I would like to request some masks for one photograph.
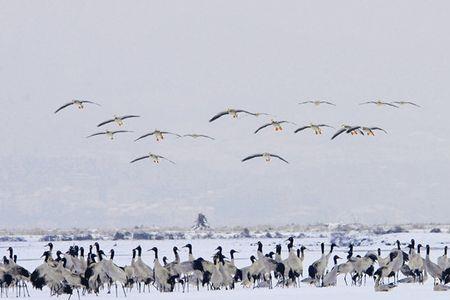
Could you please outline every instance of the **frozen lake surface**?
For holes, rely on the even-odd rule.
[[[264,288],[250,289],[241,287],[238,283],[235,290],[209,291],[203,288],[199,292],[192,288],[187,294],[176,288],[174,293],[160,293],[153,288],[149,293],[140,293],[135,289],[128,293],[127,298],[132,299],[146,298],[150,297],[164,299],[248,299],[253,296],[262,299],[267,299],[307,297],[312,298],[323,297],[337,299],[363,299],[367,297],[377,297],[391,299],[402,299],[417,297],[425,299],[433,298],[448,298],[450,294],[446,292],[435,292],[430,278],[423,284],[401,284],[389,293],[375,293],[373,279],[368,279],[366,285],[360,286],[347,286],[340,275],[336,287],[320,288],[302,283],[300,287],[283,288],[279,287],[272,289]],[[210,261],[215,249],[219,245],[223,247],[225,256],[229,257],[229,250],[234,249],[240,252],[236,255],[236,264],[238,268],[250,265],[249,257],[256,254],[256,246],[252,245],[258,240],[250,239],[204,239],[200,240],[147,240],[143,241],[127,240],[117,241],[109,240],[99,241],[101,248],[107,253],[111,249],[115,249],[116,255],[114,261],[120,266],[129,265],[131,261],[131,250],[140,244],[144,250],[142,255],[144,262],[153,267],[153,252],[145,251],[156,246],[160,252],[160,261],[164,255],[172,262],[173,258],[172,246],[180,247],[181,262],[187,260],[187,249],[181,247],[188,243],[193,244],[193,254],[196,258],[202,257]],[[394,246],[390,245],[398,239],[402,242],[402,247],[406,249],[406,244],[412,237],[418,243],[431,245],[431,259],[436,262],[437,257],[442,255],[444,246],[450,244],[450,233],[443,233],[408,232],[406,233],[390,234],[370,237],[372,241],[371,245],[356,247],[354,255],[363,255],[369,251],[376,251],[379,246],[383,250],[382,256],[385,257]],[[45,249],[46,242],[35,241],[32,237],[28,237],[27,242],[0,243],[0,250],[7,255],[6,248],[12,246],[18,256],[18,263],[32,272],[42,261],[41,256]],[[308,248],[305,252],[304,270],[306,275],[308,266],[320,256],[320,242],[326,242],[325,251],[329,251],[329,236],[325,233],[312,237],[295,240],[295,246],[304,245]],[[286,242],[282,239],[260,239],[264,245],[264,254],[274,250],[275,245],[281,243],[283,247],[283,259],[287,256]],[[38,291],[30,288],[31,298],[49,298],[49,290]],[[65,242],[55,242],[54,254],[57,249],[65,252],[75,241]],[[82,296],[82,298],[108,299],[115,298],[115,292],[109,295],[102,291],[99,296],[90,295]],[[339,247],[334,251],[341,257],[346,257],[347,247]],[[75,243],[87,250],[94,241],[84,241]],[[328,269],[332,268],[332,260],[330,259]],[[123,294],[119,293],[119,297],[123,298]],[[72,299],[77,299],[75,294]],[[15,295],[10,293],[11,298]]]

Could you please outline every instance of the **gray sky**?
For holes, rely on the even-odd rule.
[[[309,223],[322,222],[360,222],[379,223],[449,221],[448,189],[450,182],[450,143],[448,135],[450,48],[449,1],[163,1],[0,1],[0,99],[2,115],[0,162],[0,227],[32,226],[63,227],[150,225],[190,225],[198,212],[206,213],[212,225]],[[207,119],[227,106],[267,112],[302,125],[312,122],[328,123],[337,126],[344,123],[382,126],[389,131],[388,135],[379,134],[375,138],[346,136],[330,142],[330,130],[319,138],[309,132],[293,135],[294,126],[287,125],[283,133],[277,134],[271,129],[256,135],[252,133],[266,119],[249,117],[234,120],[223,118],[210,124]],[[142,118],[128,121],[126,129],[136,131],[111,142],[105,138],[83,138],[97,130],[95,125],[115,114],[140,114]],[[152,138],[133,143],[133,138],[156,128],[183,133],[196,132],[215,136],[217,141],[168,138],[159,144]],[[409,100],[422,104],[422,109],[407,108],[395,109],[355,105],[359,102],[378,99]],[[275,152],[290,161],[289,166],[274,160],[270,165],[256,159],[243,165],[240,161],[246,155],[264,151]],[[102,107],[89,106],[84,112],[71,108],[54,115],[53,111],[74,97],[101,102]],[[158,167],[147,160],[133,166],[130,160],[149,151],[158,153],[176,161],[176,166],[162,162]],[[317,98],[337,102],[337,107],[298,106],[297,102]]]

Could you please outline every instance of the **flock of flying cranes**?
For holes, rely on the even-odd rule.
[[[327,253],[323,242],[320,246],[321,255],[304,270],[305,246],[296,248],[293,236],[286,240],[287,256],[283,257],[281,243],[268,253],[263,253],[263,245],[260,241],[251,245],[256,246],[256,253],[250,257],[250,264],[243,267],[235,265],[235,255],[239,252],[233,249],[229,251],[229,259],[225,255],[222,246],[217,247],[211,261],[193,256],[193,246],[189,243],[182,247],[188,249],[187,260],[181,261],[179,247],[173,247],[174,260],[170,263],[165,255],[160,262],[158,248],[154,247],[148,250],[154,253],[153,267],[145,263],[142,257],[142,247],[138,246],[131,251],[132,257],[129,265],[120,266],[115,263],[115,250],[111,249],[108,257],[97,242],[89,246],[89,252],[85,255],[85,249],[76,245],[72,246],[64,253],[58,250],[54,256],[52,243],[47,244],[48,250],[43,253],[44,262],[31,273],[17,263],[17,257],[10,246],[8,256],[4,256],[0,268],[0,283],[1,293],[7,296],[10,289],[15,289],[16,296],[30,296],[27,285],[30,281],[33,287],[41,290],[46,286],[50,289],[51,295],[72,294],[75,290],[80,298],[80,292],[98,295],[103,290],[109,294],[114,286],[117,298],[119,285],[122,289],[124,296],[134,289],[140,293],[153,288],[161,292],[173,292],[176,287],[184,292],[192,288],[196,289],[205,288],[209,290],[233,289],[238,285],[248,288],[299,287],[305,285],[320,287],[329,287],[336,286],[341,275],[346,285],[360,286],[366,284],[368,278],[373,278],[375,291],[380,292],[390,291],[401,283],[414,283],[423,284],[430,276],[433,280],[433,291],[449,291],[450,273],[450,261],[447,255],[447,245],[443,255],[438,257],[437,262],[430,260],[430,246],[416,245],[414,238],[408,243],[407,247],[402,250],[400,241],[396,240],[396,247],[383,257],[380,249],[369,251],[363,256],[354,254],[354,246],[350,245],[346,254],[345,262],[337,263],[341,258],[333,252],[337,246],[332,243]],[[427,250],[424,258],[421,253],[422,248]],[[331,257],[334,264],[328,266]],[[405,278],[399,279],[401,273]]]
[[[387,133],[385,129],[375,126],[350,125],[344,124],[332,135],[331,140],[345,133],[352,135],[360,135],[375,136],[376,131]],[[158,142],[164,140],[164,135],[172,135],[180,138],[184,137],[199,138],[214,140],[214,138],[205,134],[201,134],[193,133],[181,135],[176,133],[156,129],[153,131],[142,135],[135,139],[135,142],[151,136],[154,136]],[[262,115],[273,117],[270,113],[252,112],[245,110],[231,108],[218,113],[211,118],[208,122],[212,122],[222,117],[228,115],[235,119],[241,114],[251,115],[257,117]],[[409,101],[401,101],[387,102],[379,100],[375,101],[370,101],[359,103],[359,105],[369,105],[384,106],[394,108],[407,105],[417,107],[421,107],[417,104]],[[271,119],[269,122],[257,128],[254,132],[254,135],[265,129],[271,127],[277,132],[283,131],[282,124],[288,124],[297,125],[296,123],[285,120],[277,120]],[[115,123],[120,128],[124,126],[124,120],[141,117],[137,115],[114,116],[114,117],[98,124],[97,127],[102,127],[106,125]],[[242,163],[255,158],[262,158],[268,162],[274,157],[286,163],[290,163],[285,159],[277,154],[265,152],[251,155],[242,159]],[[93,101],[81,100],[74,100],[63,105],[56,110],[55,114],[68,107],[73,106],[83,110],[86,104],[99,106],[101,105]],[[317,135],[323,134],[323,128],[335,128],[326,124],[312,124],[297,128],[293,133],[298,133],[310,129]],[[175,162],[161,155],[152,153],[134,159],[129,163],[134,163],[145,159],[149,159],[158,164],[162,159],[175,165]],[[113,140],[116,134],[134,132],[127,130],[111,130],[107,130],[91,134],[87,138],[104,135]],[[336,106],[336,104],[328,101],[317,100],[315,101],[308,101],[300,102],[299,105],[311,104],[315,106],[326,105]]]

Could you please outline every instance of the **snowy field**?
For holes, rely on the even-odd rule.
[[[204,288],[199,291],[192,289],[187,294],[176,288],[174,293],[162,294],[153,289],[150,293],[140,294],[135,289],[127,294],[128,299],[143,299],[148,297],[166,299],[248,299],[253,296],[259,299],[268,299],[304,297],[312,298],[323,297],[337,299],[363,299],[369,297],[378,297],[382,299],[404,299],[414,297],[418,297],[422,299],[448,299],[450,293],[433,291],[432,279],[428,279],[424,285],[414,284],[401,284],[389,293],[375,293],[373,280],[369,279],[366,284],[360,287],[346,285],[341,276],[336,287],[320,288],[303,284],[298,288],[275,288],[271,290],[266,288],[250,289],[245,289],[238,285],[235,290],[208,291]],[[143,259],[148,265],[153,266],[153,253],[145,251],[156,246],[160,252],[160,261],[164,255],[172,262],[173,258],[172,246],[176,246],[180,248],[187,243],[193,244],[193,256],[210,260],[217,246],[221,245],[224,249],[224,254],[229,258],[229,250],[234,249],[238,251],[236,262],[237,267],[244,267],[250,265],[249,257],[256,254],[256,246],[252,245],[258,240],[248,239],[207,239],[205,240],[175,240],[153,241],[100,241],[100,246],[106,253],[113,248],[116,252],[115,262],[119,265],[129,265],[131,260],[131,249],[139,245],[143,248]],[[438,256],[443,255],[443,247],[450,244],[450,233],[442,233],[408,232],[404,233],[373,236],[371,245],[356,247],[354,255],[363,255],[368,251],[375,251],[379,246],[383,251],[382,255],[384,258],[393,247],[389,245],[394,243],[398,238],[402,243],[402,247],[406,248],[406,244],[412,237],[418,243],[431,245],[431,257],[434,262]],[[44,251],[47,242],[34,241],[32,237],[27,237],[28,242],[0,243],[0,250],[7,255],[6,248],[12,246],[18,256],[18,263],[31,271],[42,262],[41,256]],[[329,238],[325,232],[314,237],[295,240],[295,245],[305,245],[308,249],[305,253],[304,271],[306,276],[308,266],[320,256],[319,245],[322,241],[326,243],[325,251],[329,251]],[[284,239],[262,239],[264,252],[274,251],[275,245],[279,243],[285,245]],[[49,298],[49,291],[45,289],[41,292],[30,288],[31,298]],[[75,242],[55,242],[55,250],[61,250],[65,252]],[[92,295],[82,296],[82,298],[108,299],[115,298],[115,293],[108,295],[104,291],[97,297]],[[340,247],[334,252],[345,259],[348,248]],[[87,241],[76,243],[86,249],[94,242]],[[187,249],[182,247],[181,256],[182,261],[187,259]],[[283,257],[287,256],[286,247],[283,245]],[[332,260],[330,259],[328,267],[332,268]],[[123,298],[123,294],[119,293],[119,297]],[[72,299],[77,299],[75,294]],[[15,295],[10,293],[11,298]]]

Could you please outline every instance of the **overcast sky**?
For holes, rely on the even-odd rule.
[[[330,222],[354,222],[381,223],[449,221],[450,145],[448,126],[450,107],[450,26],[449,1],[162,1],[0,1],[0,101],[1,105],[0,190],[0,227],[107,227],[140,225],[191,225],[198,211],[207,214],[212,226]],[[228,106],[269,113],[301,125],[317,122],[338,126],[344,123],[384,127],[389,134],[378,134],[374,137],[346,136],[330,141],[333,129],[318,137],[309,131],[294,135],[295,126],[287,124],[280,134],[270,128],[256,135],[252,132],[268,120],[263,117],[222,118],[210,124],[208,119]],[[137,114],[143,117],[126,122],[125,128],[135,133],[119,135],[112,143],[104,137],[84,138],[97,130],[96,125],[115,114]],[[181,133],[203,133],[215,137],[216,141],[168,138],[158,144],[152,137],[135,143],[133,139],[156,128]],[[359,102],[377,99],[414,101],[422,105],[422,109],[358,106]],[[98,101],[102,107],[88,106],[83,112],[71,107],[55,115],[53,110],[74,98]],[[266,151],[277,153],[289,161],[289,165],[275,160],[268,164],[261,160],[239,162],[247,155]],[[176,166],[163,161],[159,166],[147,160],[130,166],[131,160],[150,151],[175,160]],[[337,107],[299,106],[298,101],[323,99],[335,102]]]

